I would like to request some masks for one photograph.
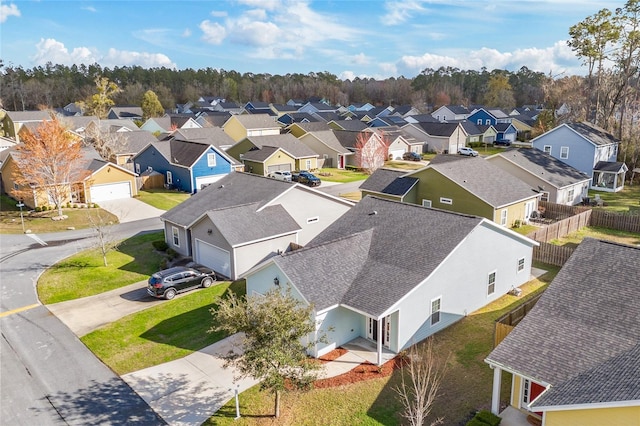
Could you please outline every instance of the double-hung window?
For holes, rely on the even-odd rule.
[[[431,326],[435,325],[440,322],[441,301],[441,297],[432,300],[431,303]]]
[[[494,272],[491,272],[488,276],[487,290],[487,294],[488,296],[492,295],[495,291],[496,274],[495,270]]]

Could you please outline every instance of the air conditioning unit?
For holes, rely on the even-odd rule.
[[[518,297],[520,297],[522,293],[522,290],[519,288],[512,287],[509,291],[508,294]]]

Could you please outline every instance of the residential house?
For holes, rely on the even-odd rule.
[[[336,112],[332,111],[318,111],[320,112],[315,112],[310,114],[314,117],[319,121],[323,121],[328,123],[328,122],[342,119],[344,117],[343,116]]]
[[[421,155],[423,152],[424,142],[416,140],[415,138],[403,129],[395,126],[391,126],[383,128],[378,128],[378,132],[383,136],[384,140],[388,145],[388,159],[402,159],[404,153],[410,152],[414,152]]]
[[[249,101],[244,105],[242,109],[246,112],[250,114],[266,114],[272,116],[276,115],[271,108],[269,103],[260,101]]]
[[[18,143],[20,142],[19,133],[21,127],[27,123],[33,123],[40,124],[44,121],[48,121],[51,119],[50,112],[46,111],[11,111],[1,110],[5,113],[2,119],[2,136],[14,139]]]
[[[414,115],[404,116],[405,120],[409,123],[428,122],[441,122],[435,118],[430,114],[418,114]]]
[[[353,103],[351,104],[346,108],[350,111],[368,111],[374,108],[374,106],[367,102],[365,103]]]
[[[63,204],[70,202],[77,203],[99,203],[103,201],[127,198],[137,195],[137,188],[135,180],[136,173],[104,160],[91,148],[83,148],[83,156],[79,161],[70,182],[65,183],[62,193],[66,194]],[[18,183],[19,177],[22,173],[20,160],[21,152],[14,148],[2,152],[4,159],[0,168],[4,192],[16,199],[20,199],[28,207],[33,209],[44,206],[53,206],[53,202],[42,187],[27,187]]]
[[[518,130],[513,124],[509,123],[501,123],[499,122],[491,126],[497,131],[496,138],[498,140],[507,140],[511,142],[515,142],[518,134]]]
[[[493,144],[494,141],[498,139],[498,133],[496,129],[495,129],[493,125],[475,125],[481,133],[481,141],[486,144],[489,145]]]
[[[482,107],[480,107],[475,109],[468,115],[467,119],[477,125],[494,125],[500,122],[505,123],[509,123],[509,115],[502,111],[498,109],[489,109]]]
[[[336,135],[335,131],[327,129],[326,124],[324,130],[315,130],[307,132],[298,138],[301,142],[307,146],[318,155],[318,168],[333,168],[344,169],[348,163],[351,164],[355,161],[350,158],[354,156],[354,152],[343,145]],[[309,125],[319,123],[306,123]],[[306,129],[311,126],[305,126]]]
[[[374,128],[378,127],[399,126],[403,126],[409,123],[405,119],[399,116],[395,115],[387,115],[383,117],[377,117],[368,122],[368,126]]]
[[[312,349],[312,355],[318,357],[355,339],[367,339],[377,352],[377,364],[381,365],[387,359],[443,329],[529,280],[533,247],[538,243],[483,218],[421,207],[367,196],[317,236],[304,248],[272,257],[254,268],[246,276],[247,294],[262,294],[274,288],[287,289],[296,298],[312,306],[318,334],[327,338]]]
[[[428,166],[414,171],[407,172],[398,178],[415,177],[420,181],[405,194],[389,194],[387,188],[393,188],[398,185],[406,188],[407,184],[390,184],[383,181],[378,185],[367,182],[373,175],[361,186],[363,196],[385,194],[387,198],[398,199],[402,197],[404,201],[430,207],[483,217],[509,228],[518,222],[523,223],[528,221],[534,211],[537,211],[540,194],[532,190],[531,186],[506,172],[497,166],[479,157],[464,157],[457,155],[439,155],[432,159]]]
[[[403,126],[403,130],[410,134],[416,141],[423,141],[425,145],[424,152],[449,153],[457,153],[460,148],[466,146],[467,135],[464,128],[459,122],[449,123],[444,123],[421,122],[410,124]]]
[[[559,204],[574,205],[581,203],[587,195],[590,182],[590,177],[555,158],[536,149],[526,148],[510,149],[488,157],[485,160],[497,166],[526,183],[533,189],[537,188],[542,201],[548,201]]]
[[[421,111],[411,105],[402,105],[394,107],[393,112],[390,114],[397,116],[405,118],[409,116],[416,115],[420,115]]]
[[[462,105],[443,105],[431,113],[432,117],[441,122],[458,121],[466,119],[470,115],[470,110],[466,107]]]
[[[294,182],[286,182],[241,172],[229,174],[214,185],[210,185],[161,216],[164,226],[166,243],[183,256],[192,256],[194,261],[214,269],[218,274],[231,279],[238,279],[253,266],[267,258],[289,250],[291,242],[303,246],[350,209],[353,203]]]
[[[332,106],[322,102],[310,102],[312,101],[306,103],[298,109],[298,112],[306,112],[312,114],[312,115],[316,113],[323,112],[328,112],[337,113],[339,107]],[[329,121],[328,119],[324,121]]]
[[[278,116],[276,121],[284,127],[289,126],[294,123],[302,123],[317,122],[321,120],[308,113],[294,112],[289,112]]]
[[[203,127],[195,120],[195,115],[191,114],[166,114],[161,117],[152,117],[146,120],[140,127],[141,130],[147,131],[153,134],[157,134],[165,132],[169,132],[175,129],[190,128],[199,128]]]
[[[277,135],[281,133],[281,126],[275,121],[274,117],[266,114],[248,114],[244,115],[232,115],[222,127],[222,128],[235,142],[239,142],[247,137],[256,136]]]
[[[187,141],[174,138],[168,140],[154,142],[148,145],[132,158],[136,173],[141,173],[148,170],[162,173],[165,177],[166,187],[173,188],[190,193],[197,192],[206,186],[218,181],[233,171],[236,162],[222,150],[206,141]]]
[[[327,123],[332,129],[337,130],[361,131],[369,127],[367,124],[359,120],[344,119],[346,120],[333,120]]]
[[[640,319],[640,248],[611,242],[586,238],[576,249],[533,308],[492,352],[485,360],[493,370],[492,412],[499,415],[502,372],[511,373],[510,406],[523,412],[523,423],[526,416],[538,417],[538,425],[559,426],[640,425]]]
[[[17,144],[15,140],[2,136],[0,136],[0,152],[5,151],[3,150],[9,149],[13,147]]]
[[[285,104],[276,104],[272,103],[269,105],[274,114],[278,117],[280,117],[286,114],[290,114],[298,112],[299,107],[293,105]]]
[[[617,162],[618,146],[620,141],[610,133],[598,127],[586,122],[572,122],[562,124],[547,132],[535,138],[531,141],[533,148],[540,150],[586,174],[592,178],[591,188],[601,191],[614,192],[620,191],[624,186],[625,173],[629,170],[623,162]]]
[[[202,113],[197,116],[196,121],[202,128],[209,127],[221,127],[228,121],[231,116],[231,114],[227,112],[222,112],[208,111]]]
[[[359,187],[362,193],[363,198],[368,195],[372,195],[381,198],[412,204],[419,204],[417,198],[417,186],[420,181],[420,178],[408,176],[406,171],[395,169],[379,168],[372,173]]]
[[[376,169],[382,166],[388,157],[388,146],[382,131],[378,131],[366,129],[362,132],[341,130],[334,130],[333,133],[341,145],[354,155],[343,157],[346,161],[346,165],[352,166],[358,168],[369,168]]]
[[[285,130],[297,138],[301,138],[302,136],[310,132],[329,130],[332,128],[326,122],[322,121],[318,121],[314,122],[295,122],[290,125]]]
[[[289,133],[280,135],[258,136],[247,137],[226,150],[228,154],[244,163],[246,171],[265,176],[272,172],[280,170],[314,170],[318,168],[317,162],[318,154]]]
[[[177,140],[188,141],[203,143],[212,145],[220,150],[225,151],[236,143],[220,128],[216,127],[207,127],[209,128],[179,129],[171,133],[171,137],[177,139]]]
[[[142,121],[144,113],[141,107],[133,106],[115,106],[110,108],[107,114],[107,119],[114,120],[121,120]]]
[[[213,112],[217,112],[228,113],[233,115],[240,114],[244,111],[244,107],[240,105],[235,102],[220,101],[213,106],[212,109]],[[259,111],[263,113],[268,113],[268,111]],[[255,111],[251,111],[251,113],[256,113]]]
[[[106,159],[120,166],[134,170],[132,158],[148,145],[152,143],[157,142],[157,138],[152,134],[147,131],[142,130],[112,133],[109,137],[112,138],[113,152],[113,158]]]

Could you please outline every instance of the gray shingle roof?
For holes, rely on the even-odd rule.
[[[259,211],[259,202],[245,205],[234,207],[216,209],[208,211],[207,215],[216,226],[225,239],[233,246],[278,235],[287,234],[291,234],[301,229],[297,223],[287,212],[281,205],[269,206]]]
[[[535,149],[519,148],[521,149],[509,149],[498,154],[496,154],[515,164],[539,178],[543,179],[559,189],[585,180],[589,180],[590,177],[561,161],[539,150]]]
[[[487,357],[488,362],[498,364],[534,380],[553,385],[550,391],[544,395],[533,405],[544,406],[634,400],[640,400],[640,387],[638,383],[640,362],[640,248],[587,238],[577,248],[532,310],[508,336]]]
[[[276,147],[264,146],[260,149],[256,149],[248,151],[242,155],[242,159],[250,161],[260,162],[264,162],[266,160],[271,156],[280,149]]]
[[[594,167],[593,169],[599,171],[604,171],[618,173],[625,171],[626,164],[622,162],[613,162],[599,161]]]
[[[343,154],[347,154],[351,152],[347,148],[343,146],[336,136],[335,132],[332,130],[322,130],[320,131],[315,131],[311,132],[313,136],[332,149],[338,153]]]
[[[119,154],[124,153],[131,153],[135,154],[139,152],[149,144],[152,143],[157,142],[157,139],[154,135],[147,131],[141,130],[137,130],[139,131],[123,132],[118,133],[125,141],[124,145],[118,151]]]
[[[320,121],[311,121],[313,122],[300,123],[296,123],[296,125],[308,133],[310,132],[323,131],[329,130],[331,129],[326,122]]]
[[[276,262],[302,293],[319,310],[327,308],[338,302],[378,317],[430,275],[435,269],[468,234],[482,222],[482,218],[443,211],[367,196],[317,236],[304,248],[276,258]]]
[[[180,129],[174,132],[173,135],[175,139],[192,142],[203,143],[214,146],[218,148],[222,146],[230,146],[235,144],[235,141],[219,127],[209,127],[207,128],[200,128]]]
[[[495,208],[506,206],[527,199],[537,196],[530,186],[521,180],[480,157],[466,157],[458,155],[439,155],[433,158],[428,167],[430,167]]]
[[[218,181],[213,185],[209,185],[172,209],[164,213],[160,218],[182,226],[188,226],[209,210],[238,206],[257,202],[261,207],[277,196],[290,189],[294,183],[281,181],[247,173],[233,172]]]
[[[247,129],[265,129],[263,128],[276,129],[274,128],[280,129],[279,124],[275,121],[274,117],[267,114],[246,114],[241,115],[236,115],[232,117],[236,119]]]
[[[189,142],[174,140],[169,141],[170,151],[170,156],[169,160],[171,163],[189,167],[193,165],[198,158],[203,155],[203,153],[209,149],[209,146],[204,144]],[[159,142],[156,144],[161,144],[164,142]]]
[[[367,124],[359,120],[334,120],[330,123],[334,123],[342,128],[342,129],[350,131],[360,131],[368,127]]]
[[[406,194],[420,179],[409,177],[403,177],[406,175],[406,171],[393,170],[381,168],[377,170],[360,185],[359,189],[369,191],[399,196]]]
[[[573,122],[571,123],[566,123],[564,124],[595,144],[596,145],[606,145],[620,142],[613,135],[607,132],[603,129],[586,122]]]
[[[435,123],[429,122],[418,122],[413,125],[424,130],[428,135],[435,136],[439,136],[450,137],[458,127],[459,123],[443,123],[439,122]]]
[[[291,134],[280,134],[278,135],[254,136],[246,138],[250,140],[253,145],[260,149],[264,147],[276,147],[284,150],[295,158],[317,157],[318,155],[306,145],[301,142]]]

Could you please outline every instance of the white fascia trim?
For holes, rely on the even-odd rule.
[[[640,400],[629,400],[627,401],[614,401],[594,403],[576,404],[567,405],[549,406],[537,406],[533,405],[531,408],[535,411],[557,411],[580,410],[611,408],[631,407],[635,407],[640,406]]]

